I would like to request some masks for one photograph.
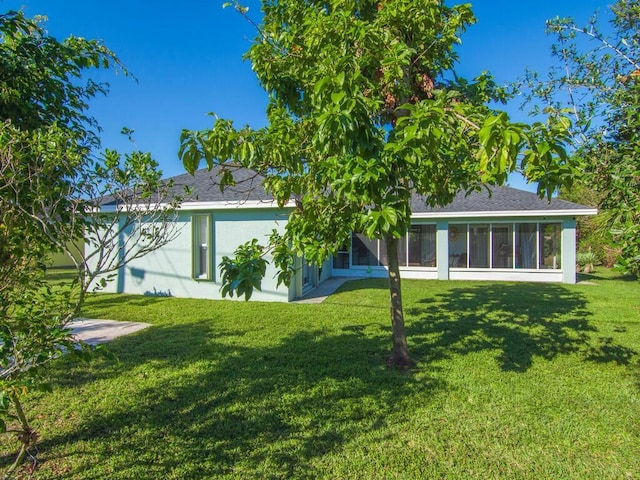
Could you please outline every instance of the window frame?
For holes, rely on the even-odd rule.
[[[212,223],[211,214],[191,214],[191,220],[192,232],[191,245],[192,267],[192,278],[198,281],[214,281],[213,262],[212,235]],[[204,230],[206,234],[206,238],[204,242],[199,238],[202,232],[200,222],[205,220],[206,224]],[[202,247],[206,247],[206,257],[205,262],[202,262]],[[202,263],[206,263],[206,271],[202,274]]]
[[[451,255],[450,256],[450,268],[458,270],[508,271],[518,270],[541,271],[559,272],[563,271],[563,266],[561,261],[563,249],[563,238],[562,233],[564,229],[564,222],[560,220],[516,221],[508,221],[488,222],[486,220],[474,222],[460,222],[450,223],[448,228],[455,227],[459,230],[465,225],[468,232],[473,225],[487,226],[489,229],[488,233],[489,263],[489,267],[482,267],[472,266],[467,255],[467,265],[451,265]],[[536,245],[536,262],[535,267],[529,268],[520,268],[515,260],[518,254],[516,238],[519,231],[518,226],[524,224],[535,225]],[[513,259],[510,267],[494,267],[494,228],[507,225],[510,226],[510,233],[511,239],[510,244],[511,254]],[[556,268],[542,266],[541,252],[544,243],[542,225],[553,225],[558,227],[554,233],[557,261]],[[467,233],[467,251],[470,251],[471,245],[471,235]]]
[[[349,252],[350,254],[349,269],[380,269],[388,267],[388,263],[386,257],[386,248],[383,240],[379,239],[369,239],[363,240],[362,237],[358,238],[360,234],[356,232],[352,232]],[[432,234],[434,243],[433,252],[437,255],[437,224],[432,222],[419,222],[412,223],[405,233],[405,235],[398,240],[403,243],[398,245],[399,251],[403,256],[398,257],[400,269],[414,269],[435,270],[437,267],[437,258],[433,259],[433,265],[429,266],[425,266],[409,265],[410,245],[410,239],[411,227],[421,227],[428,226],[433,230]],[[354,254],[355,250],[353,244],[356,237],[369,252],[369,259],[372,254],[377,261],[375,264],[367,264],[359,263],[360,259]],[[375,243],[375,251],[371,248],[367,248],[367,241]],[[339,250],[338,254],[344,252]],[[335,257],[334,259],[334,269],[335,267]],[[374,243],[371,243],[372,248]]]

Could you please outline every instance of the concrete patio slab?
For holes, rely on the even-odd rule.
[[[70,327],[75,337],[89,344],[94,345],[110,341],[118,337],[133,333],[151,326],[150,324],[138,322],[125,322],[109,320],[86,319],[80,318],[71,322]]]
[[[328,296],[332,294],[343,284],[348,281],[358,279],[358,277],[332,277],[315,288],[299,299],[290,303],[295,303],[318,304],[323,302]]]

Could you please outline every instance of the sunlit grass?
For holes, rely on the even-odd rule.
[[[64,358],[50,374],[55,393],[35,398],[31,405],[41,437],[36,478],[275,478],[381,479],[464,478],[635,478],[640,470],[640,286],[637,281],[596,274],[587,278],[593,284],[559,285],[465,282],[403,281],[410,349],[419,366],[409,374],[386,369],[390,343],[386,281],[353,281],[321,305],[250,303],[116,295],[92,295],[82,315],[87,317],[149,322],[153,327],[115,341],[109,346],[120,362],[104,360],[78,365]],[[2,446],[6,463],[14,445],[5,439]]]

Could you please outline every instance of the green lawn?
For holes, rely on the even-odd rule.
[[[342,479],[640,479],[640,282],[599,273],[584,278],[594,284],[563,285],[463,282],[403,281],[410,348],[419,368],[407,374],[385,368],[390,342],[386,281],[353,281],[320,305],[252,303],[109,295],[92,295],[82,314],[89,317],[150,322],[153,327],[113,342],[109,347],[120,361],[99,360],[78,366],[66,358],[56,364],[50,378],[56,389],[37,404],[35,424],[40,431],[39,466],[33,478],[106,479],[313,478]],[[12,447],[5,439],[1,445],[5,464]]]

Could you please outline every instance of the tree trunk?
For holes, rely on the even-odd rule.
[[[389,284],[390,298],[390,309],[392,328],[392,334],[393,348],[392,355],[388,361],[388,366],[396,366],[402,368],[409,368],[415,365],[409,354],[407,344],[402,303],[401,288],[401,283],[398,258],[398,239],[389,234],[385,234],[384,239],[386,243],[388,265]]]

